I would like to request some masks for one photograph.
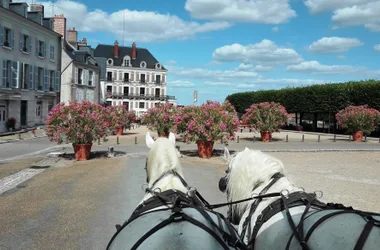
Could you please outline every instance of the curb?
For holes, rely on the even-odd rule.
[[[21,139],[16,139],[5,141],[0,141],[0,144],[11,143],[19,141],[24,141],[36,139],[46,137],[48,136],[37,136],[35,137],[34,137],[26,139],[23,139],[19,140]]]

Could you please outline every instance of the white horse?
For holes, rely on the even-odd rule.
[[[201,200],[198,192],[193,188],[189,187],[185,180],[179,158],[178,152],[175,147],[175,135],[170,133],[169,138],[161,137],[155,141],[147,131],[146,138],[146,145],[150,149],[145,166],[147,177],[147,183],[146,194],[133,213],[130,219],[121,226],[117,226],[118,231],[113,237],[106,249],[179,249],[183,250],[188,249],[235,249],[241,242],[237,233],[227,219],[218,213],[207,209],[205,200]]]
[[[222,192],[226,192],[228,203],[259,195],[259,198],[230,205],[229,210],[230,220],[235,224],[239,224],[238,232],[244,242],[252,249],[324,249],[380,249],[380,214],[371,213],[355,210],[350,207],[345,207],[341,204],[323,203],[318,200],[315,194],[305,193],[303,189],[295,186],[284,174],[284,167],[281,161],[265,153],[246,148],[232,157],[225,147],[224,158],[228,163],[225,177],[220,178],[219,187]]]

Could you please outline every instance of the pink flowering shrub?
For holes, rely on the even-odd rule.
[[[129,127],[131,123],[135,121],[136,117],[135,111],[128,111],[124,105],[120,105],[118,106],[108,106],[106,109],[107,114],[108,118],[108,122],[110,123],[110,127],[113,129],[120,127]]]
[[[94,140],[99,139],[106,135],[108,130],[111,125],[109,121],[107,121],[106,109],[99,105],[88,101],[84,101],[80,103],[75,100],[66,105],[63,103],[59,103],[51,109],[45,122],[46,128],[46,133],[49,139],[59,144],[63,143],[88,144],[93,142]]]
[[[255,129],[261,132],[268,131],[273,132],[279,128],[283,124],[288,121],[288,114],[286,110],[283,106],[278,103],[272,102],[263,102],[258,104],[252,104],[247,110],[246,108],[246,113],[242,117],[242,122],[246,124],[250,125]]]
[[[177,109],[176,107],[169,103],[165,103],[167,104],[162,104],[158,106],[153,107],[147,110],[147,113],[143,115],[141,121],[142,123],[146,123],[148,128],[156,131],[160,134],[163,134],[172,130],[173,130],[174,124],[175,116]]]
[[[215,141],[220,139],[224,140],[235,139],[235,133],[238,129],[239,120],[238,119],[237,114],[233,106],[227,101],[222,104],[215,101],[209,101],[199,106],[187,106],[180,108],[175,116],[175,128],[177,133],[183,135],[186,142],[207,141]]]
[[[336,115],[337,120],[339,125],[347,130],[347,132],[352,133],[358,131],[362,131],[367,134],[369,134],[375,130],[376,126],[378,126],[380,122],[380,112],[377,110],[372,108],[368,108],[368,105],[363,105],[361,106],[350,106],[343,109],[339,111]]]

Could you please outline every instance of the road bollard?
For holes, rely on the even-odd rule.
[[[320,135],[318,135],[318,142],[320,142]]]
[[[304,142],[304,133],[302,136],[302,142]]]
[[[240,129],[241,134],[243,131],[243,129]]]
[[[18,139],[21,140],[22,138],[21,137],[21,133],[18,133]]]
[[[239,139],[240,139],[238,135],[237,137],[237,143],[239,143]]]
[[[100,138],[98,138],[98,145],[101,145],[100,140]]]
[[[336,142],[336,134],[334,134],[333,142]]]
[[[137,144],[137,136],[135,136],[135,144]]]
[[[119,140],[119,136],[117,136],[117,144],[120,144]]]
[[[252,129],[249,129],[249,132],[252,132]]]
[[[366,143],[367,141],[367,135],[365,135],[364,140]]]
[[[286,135],[286,142],[288,142],[288,135]]]

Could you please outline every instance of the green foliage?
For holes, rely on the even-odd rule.
[[[339,83],[331,83],[319,85],[315,85],[300,87],[290,87],[278,90],[265,90],[250,92],[237,93],[227,96],[226,100],[228,100],[234,106],[240,117],[244,114],[246,109],[252,105],[262,102],[277,102],[284,106],[289,113],[303,112],[304,113],[335,113],[344,108],[351,105],[361,105],[368,104],[369,107],[380,110],[380,81],[372,80],[366,80],[366,81]]]

